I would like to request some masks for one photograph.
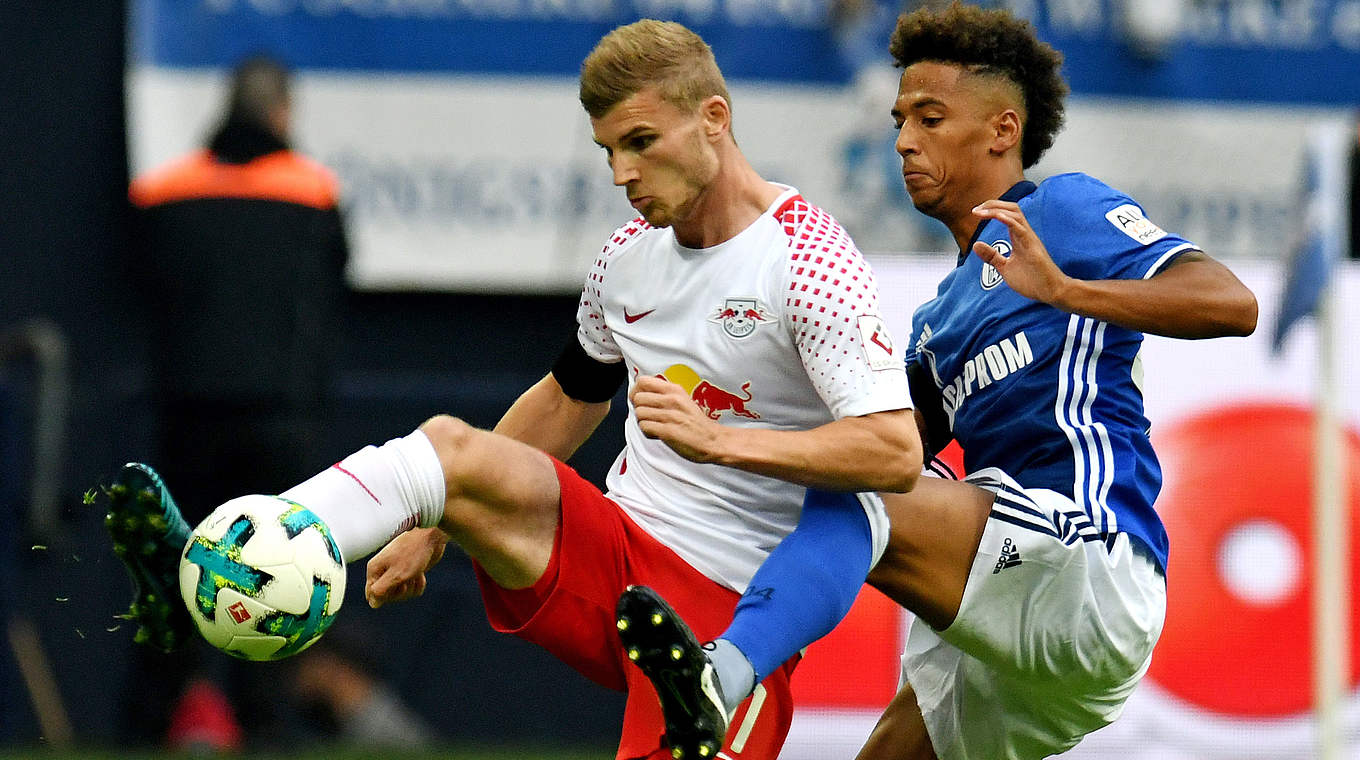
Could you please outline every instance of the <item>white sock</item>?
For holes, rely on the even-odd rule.
[[[356,561],[377,551],[397,535],[414,527],[434,527],[442,517],[445,498],[445,483],[441,464],[431,442],[422,431],[417,430],[405,437],[391,440],[380,447],[368,446],[350,455],[338,463],[280,495],[313,511],[330,529],[346,563]]]
[[[721,689],[727,713],[730,717],[755,688],[755,675],[754,668],[744,653],[727,639],[719,638],[713,642],[713,648],[707,652],[708,659],[712,664]]]

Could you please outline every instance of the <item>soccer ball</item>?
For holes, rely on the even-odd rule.
[[[250,495],[233,499],[219,506],[195,529],[180,558],[179,581],[182,597],[200,633],[209,643],[233,656],[249,660],[277,660],[296,654],[311,645],[330,627],[342,603],[347,573],[339,550],[327,527],[314,513],[299,504],[278,496]]]

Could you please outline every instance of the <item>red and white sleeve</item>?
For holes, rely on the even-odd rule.
[[[612,256],[624,246],[650,227],[640,218],[632,221],[615,231],[607,241],[588,272],[577,309],[578,339],[588,355],[600,362],[611,363],[622,360],[622,355],[606,322],[604,309],[607,269]]]
[[[830,214],[797,198],[785,208],[780,220],[790,241],[784,309],[786,323],[799,350],[805,370],[822,398],[837,418],[911,407],[902,357],[880,315],[877,284],[872,271],[846,231]]]

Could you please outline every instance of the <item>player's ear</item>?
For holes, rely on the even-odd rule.
[[[1022,120],[1016,109],[1008,108],[996,114],[991,121],[991,125],[993,132],[990,149],[991,152],[999,156],[1004,154],[1015,148],[1020,144],[1022,135]]]
[[[730,130],[731,116],[730,105],[726,99],[718,95],[711,95],[700,104],[700,114],[703,119],[706,137],[714,139]]]

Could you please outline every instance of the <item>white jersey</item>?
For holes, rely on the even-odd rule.
[[[845,417],[910,407],[903,362],[879,316],[876,279],[847,233],[832,217],[787,187],[766,212],[732,239],[707,249],[683,248],[670,228],[657,229],[638,218],[614,232],[589,273],[578,312],[578,337],[587,353],[601,363],[626,362],[630,385],[640,374],[664,376],[685,388],[701,409],[724,425],[792,430],[809,429]],[[720,465],[694,463],[676,454],[664,442],[643,436],[631,405],[625,425],[625,446],[607,477],[608,494],[635,522],[712,580],[740,592],[771,550],[797,523],[805,490],[802,486]]]

